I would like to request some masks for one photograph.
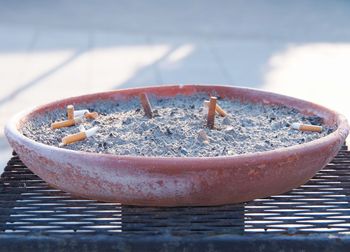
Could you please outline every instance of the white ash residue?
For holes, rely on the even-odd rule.
[[[244,103],[218,98],[218,104],[228,113],[228,117],[215,116],[215,129],[209,130],[206,126],[206,116],[203,101],[209,99],[208,95],[200,94],[195,96],[177,96],[173,98],[160,99],[150,96],[154,116],[151,120],[145,116],[138,98],[127,101],[114,102],[110,101],[97,102],[92,104],[78,105],[74,104],[75,109],[87,109],[98,112],[101,116],[96,120],[86,120],[83,124],[86,129],[96,126],[100,128],[96,135],[86,140],[62,147],[68,149],[99,153],[104,153],[120,155],[145,156],[186,157],[195,156],[200,157],[223,156],[264,151],[300,144],[314,140],[329,134],[333,129],[325,127],[322,133],[301,132],[290,127],[293,122],[322,125],[322,118],[315,116],[307,116],[300,114],[297,110],[282,106],[271,106],[259,104]],[[44,144],[58,146],[64,136],[79,132],[78,126],[52,130],[50,126],[52,122],[66,119],[66,111],[62,109],[50,112],[43,116],[37,117],[26,123],[22,130],[23,134],[28,137]],[[206,142],[199,136],[199,132],[204,130],[208,138]]]

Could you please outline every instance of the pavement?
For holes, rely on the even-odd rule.
[[[350,88],[350,15],[350,1],[248,1],[189,1],[137,1],[133,0],[117,1],[99,1],[95,0],[77,1],[38,1],[0,0],[0,171],[10,157],[11,150],[6,141],[2,130],[9,117],[23,109],[67,97],[108,90],[131,87],[152,85],[198,83],[244,86],[272,91],[309,100],[337,110],[350,118],[348,92]]]

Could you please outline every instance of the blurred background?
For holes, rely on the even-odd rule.
[[[66,97],[114,89],[152,85],[197,83],[235,85],[268,90],[309,100],[337,110],[350,118],[349,101],[350,65],[350,1],[273,1],[211,1],[207,0],[197,1],[184,0],[170,1],[151,0],[147,1],[122,0],[118,1],[104,1],[92,0],[78,1],[58,0],[52,1],[46,0],[10,1],[0,0],[0,170],[4,167],[12,152],[3,134],[3,126],[10,116],[26,108]]]

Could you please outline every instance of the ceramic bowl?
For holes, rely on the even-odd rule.
[[[28,168],[52,186],[77,196],[86,198],[132,205],[163,206],[204,206],[228,204],[247,201],[257,198],[284,193],[305,183],[311,178],[335,156],[343,144],[349,131],[349,127],[345,117],[329,109],[303,100],[272,93],[251,89],[227,86],[187,85],[174,85],[120,90],[94,94],[65,99],[44,105],[16,115],[8,122],[5,128],[5,133],[10,144]],[[284,105],[298,110],[305,115],[316,115],[322,117],[325,125],[336,127],[334,132],[326,136],[313,141],[289,147],[262,152],[230,156],[206,157],[158,157],[124,156],[83,152],[70,150],[47,145],[34,141],[21,134],[20,129],[28,120],[58,108],[64,109],[69,104],[80,104],[108,100],[123,101],[139,95],[142,91],[160,97],[172,97],[179,94],[184,95],[191,95],[201,92],[218,95],[224,98],[256,103]]]

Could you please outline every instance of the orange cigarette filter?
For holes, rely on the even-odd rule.
[[[207,122],[207,127],[211,129],[215,128],[214,127],[215,121],[215,115],[217,99],[216,97],[210,97],[209,107],[208,111]]]
[[[223,117],[224,117],[228,114],[217,104],[216,103],[216,107],[215,109],[218,114]],[[210,101],[209,103],[209,101],[204,101],[204,104],[207,106],[209,106]]]
[[[308,124],[294,123],[291,125],[293,129],[296,129],[302,131],[307,131],[318,132],[322,132],[323,129],[322,126],[312,125]]]
[[[68,105],[67,108],[67,119],[69,120],[73,120],[74,118],[74,106],[72,105]]]
[[[145,93],[141,93],[140,96],[140,100],[144,111],[147,117],[152,118],[153,116],[151,105],[147,96]]]
[[[80,132],[75,134],[69,135],[67,136],[62,139],[62,141],[61,145],[66,145],[77,142],[77,141],[81,141],[86,139],[87,137],[86,133],[84,132]]]
[[[62,121],[52,123],[51,126],[52,129],[56,129],[60,128],[73,126],[82,122],[82,119],[80,118],[73,118],[75,119]]]
[[[84,114],[84,116],[85,118],[94,120],[98,118],[99,114],[96,112],[88,112]]]

